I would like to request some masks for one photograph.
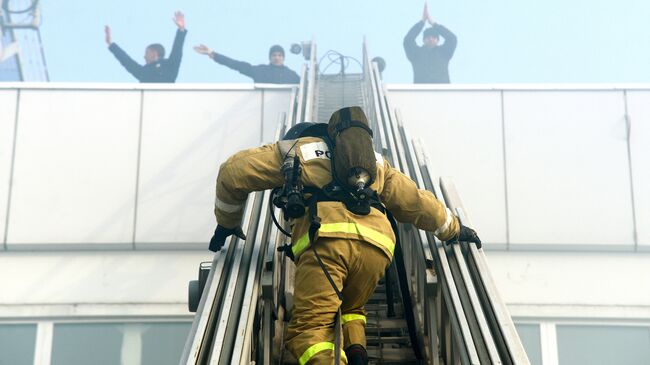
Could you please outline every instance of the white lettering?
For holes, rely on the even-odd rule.
[[[300,146],[301,153],[304,161],[308,161],[312,159],[318,158],[323,159],[331,159],[331,154],[326,143],[324,142],[314,142],[308,143]]]

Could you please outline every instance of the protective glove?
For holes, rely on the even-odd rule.
[[[224,227],[218,224],[213,236],[210,241],[209,250],[214,252],[218,252],[224,244],[226,239],[233,234],[244,241],[246,238],[240,226],[230,229]]]
[[[447,244],[461,242],[472,242],[476,244],[478,249],[482,248],[481,241],[476,232],[476,231],[471,228],[465,226],[460,224],[459,234],[450,240],[446,241]]]

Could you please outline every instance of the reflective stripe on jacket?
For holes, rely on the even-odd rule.
[[[241,224],[244,204],[249,193],[283,186],[283,178],[280,168],[283,159],[282,152],[291,148],[299,156],[302,169],[301,180],[303,185],[321,188],[332,180],[330,154],[326,144],[320,138],[306,137],[295,140],[284,141],[238,152],[221,165],[216,188],[215,213],[218,223],[227,228],[233,228]],[[457,219],[430,192],[418,189],[415,183],[405,175],[390,166],[381,156],[377,155],[377,176],[370,188],[378,192],[382,202],[398,221],[413,224],[418,228],[433,232],[440,240],[448,240],[458,234],[459,226]],[[350,238],[365,241],[379,248],[390,257],[394,254],[395,238],[389,221],[383,213],[373,208],[368,215],[357,215],[347,210],[342,202],[318,202],[318,215],[321,220],[321,227],[314,238],[323,237]],[[292,221],[292,244],[296,259],[308,246],[309,213]]]

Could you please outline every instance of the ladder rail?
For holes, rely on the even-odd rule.
[[[387,152],[384,148],[387,144],[385,133],[379,122],[381,115],[381,110],[379,104],[379,97],[377,91],[376,93],[378,80],[375,76],[379,74],[379,72],[376,64],[370,60],[370,58],[365,38],[364,37],[363,48],[363,70],[365,77],[364,77],[366,93],[366,105],[370,111],[371,128],[376,135],[373,139],[375,150],[380,151],[382,155],[387,155]]]
[[[468,267],[471,272],[472,279],[476,282],[476,287],[480,296],[481,304],[485,309],[489,319],[490,329],[499,346],[502,357],[507,364],[529,364],[530,362],[527,356],[505,303],[501,300],[494,281],[491,276],[483,251],[478,249],[475,244],[470,244],[463,249],[468,261]],[[448,178],[441,178],[441,186],[446,197],[446,200],[450,202],[450,207],[456,212],[462,224],[472,226],[472,223],[466,211],[453,181]]]
[[[463,305],[463,301],[459,293],[463,283],[455,276],[443,246],[434,251],[428,250],[422,243],[430,240],[423,240],[415,243],[421,250],[413,261],[424,261],[430,259],[435,262],[434,253],[440,254],[445,253],[438,261],[437,272],[443,272],[442,278],[445,282],[443,287],[448,293],[447,300],[451,305],[446,306],[456,312],[452,316],[452,323],[457,330],[453,332],[460,333],[455,338],[458,344],[462,343],[463,347],[457,345],[460,350],[460,355],[465,363],[476,364],[480,363],[479,349],[476,344],[476,340],[472,335],[470,322],[467,317],[467,304]],[[424,182],[425,175],[429,179],[428,170],[422,171],[419,167],[412,144],[408,143],[406,131],[400,121],[401,115],[393,110],[391,126],[396,133],[395,141],[401,163],[405,168],[403,172],[417,183],[420,188],[426,188]],[[384,98],[386,103],[388,105],[388,98]],[[435,328],[429,330],[435,333]]]
[[[305,120],[304,109],[305,87],[307,84],[308,67],[306,64],[302,64],[300,82],[297,92],[297,96],[296,101],[297,104],[295,108],[295,116],[293,117],[294,123],[297,123]]]
[[[233,258],[236,254],[240,239],[233,235],[227,242],[227,246],[215,254],[209,275],[198,306],[194,321],[186,342],[179,364],[191,365],[204,364],[211,355],[212,343],[221,314],[221,307],[227,291],[226,284],[235,262]],[[248,199],[244,208],[244,219],[241,227],[248,229],[250,222],[249,218],[253,208],[252,200]]]
[[[216,325],[215,334],[207,364],[229,364],[229,360],[228,355],[232,352],[233,332],[237,330],[232,324],[234,316],[232,312],[232,308],[237,308],[239,303],[241,303],[242,282],[241,278],[247,273],[248,267],[242,266],[250,261],[245,254],[250,252],[251,248],[254,244],[254,238],[256,234],[260,206],[262,205],[261,192],[255,192],[252,197],[251,212],[249,212],[249,216],[244,218],[247,222],[247,239],[241,244],[237,244],[235,248],[235,255],[231,260],[233,263],[233,270],[230,271],[227,284],[227,288],[220,311],[220,315]]]
[[[305,98],[305,107],[304,118],[300,121],[313,121],[314,113],[314,98],[317,80],[318,66],[316,58],[316,53],[317,47],[316,43],[312,39],[311,46],[311,50],[308,71],[307,91]]]
[[[272,223],[269,214],[269,209],[264,209],[269,205],[265,204],[271,199],[271,194],[269,190],[265,190],[262,195],[262,205],[260,210],[260,214],[258,228],[251,254],[251,259],[245,284],[245,289],[239,310],[235,308],[235,313],[239,311],[239,320],[237,323],[237,331],[233,332],[235,337],[234,348],[229,364],[247,364],[251,362],[250,355],[253,325],[259,298],[261,276],[263,269],[264,259],[269,241],[270,235],[270,230]]]
[[[442,293],[444,297],[445,308],[447,308],[452,330],[450,334],[453,338],[447,338],[445,329],[442,325],[438,330],[439,336],[445,343],[455,344],[457,349],[456,353],[460,358],[463,364],[480,364],[479,356],[471,332],[468,319],[465,313],[456,282],[457,280],[452,273],[451,267],[449,263],[444,244],[440,241],[430,232],[425,232],[434,261],[437,275],[441,277],[442,289]],[[418,160],[422,171],[422,186],[438,197],[442,196],[438,186],[435,185],[429,173],[431,170],[427,160],[423,156],[419,156]]]

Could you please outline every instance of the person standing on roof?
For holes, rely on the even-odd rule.
[[[218,63],[240,72],[242,74],[252,78],[255,83],[292,84],[298,84],[300,81],[298,74],[284,65],[285,57],[284,49],[279,45],[272,46],[269,51],[269,64],[266,65],[262,64],[254,66],[249,63],[232,59],[216,52],[205,45],[201,44],[193,48],[200,54],[206,55],[214,61]]]
[[[187,31],[185,27],[185,20],[184,15],[181,11],[176,11],[172,20],[174,21],[178,28],[169,58],[165,59],[165,49],[161,44],[155,43],[146,47],[144,57],[145,61],[145,65],[140,65],[115,43],[112,40],[111,28],[107,25],[105,28],[105,40],[108,46],[109,51],[113,54],[126,70],[134,76],[140,83],[174,83],[178,75],[182,56],[182,48]]]
[[[372,147],[372,132],[361,107],[348,107],[335,112],[327,123],[300,123],[289,130],[282,141],[236,153],[220,166],[216,185],[215,214],[218,224],[209,248],[215,252],[221,249],[227,237],[233,234],[245,239],[241,227],[244,204],[250,192],[287,186],[287,171],[299,172],[297,179],[304,192],[306,211],[285,209],[285,212],[298,212],[290,222],[292,242],[284,251],[296,264],[293,310],[286,337],[286,346],[300,364],[331,364],[334,357],[335,341],[334,323],[340,308],[343,337],[341,360],[349,364],[367,364],[365,329],[366,318],[365,305],[392,259],[397,240],[388,217],[388,211],[398,220],[432,232],[441,240],[457,242],[475,242],[480,248],[480,240],[473,230],[461,225],[456,217],[428,191],[418,189],[413,181],[389,165]],[[287,162],[294,165],[285,169]]]
[[[427,6],[425,2],[422,19],[413,26],[406,35],[403,42],[403,46],[407,57],[412,65],[414,83],[450,83],[450,80],[448,68],[449,62],[453,56],[457,45],[457,37],[447,28],[433,21],[429,15]],[[432,26],[423,31],[423,45],[419,47],[416,43],[416,37],[422,30],[427,22]],[[441,35],[444,39],[444,43],[439,45]]]

